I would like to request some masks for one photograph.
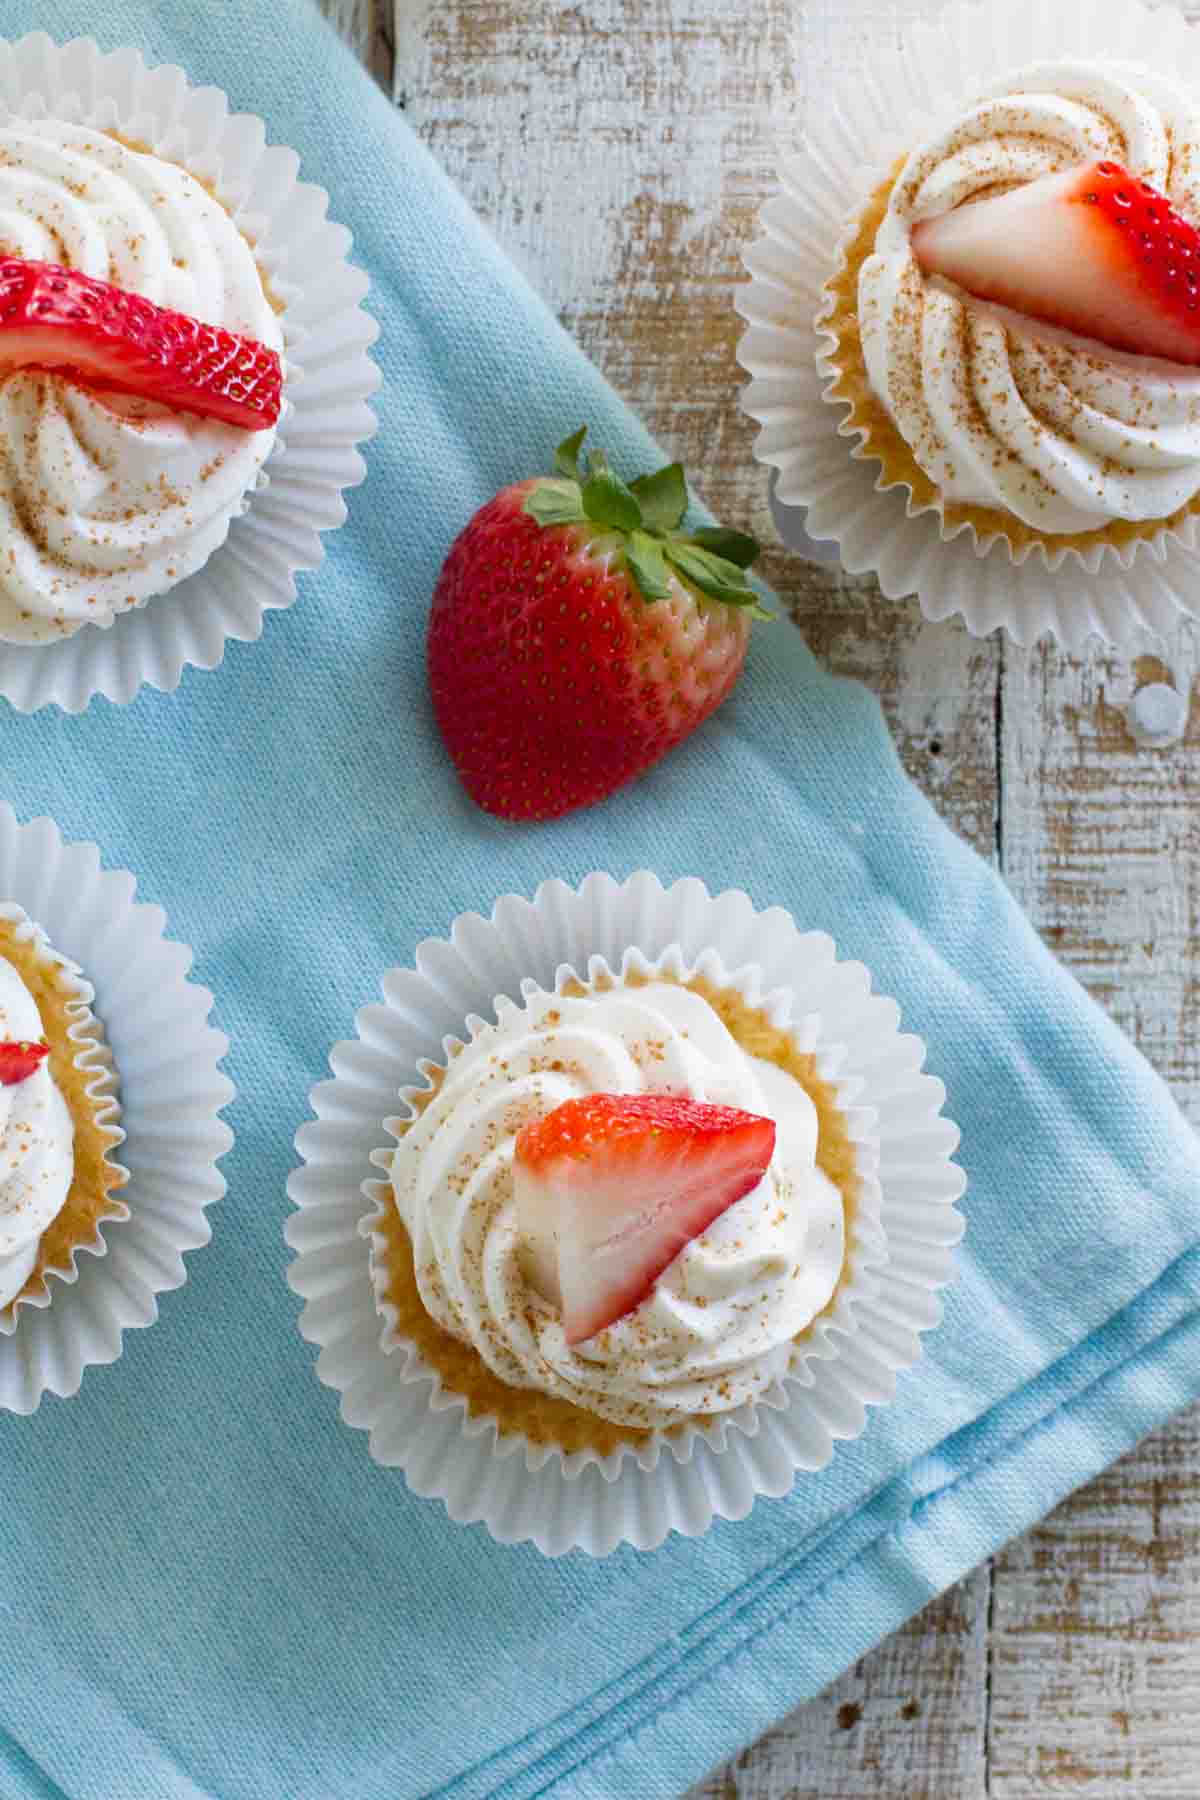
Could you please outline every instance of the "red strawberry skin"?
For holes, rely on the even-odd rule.
[[[1200,233],[1162,194],[1115,162],[1101,160],[1032,182],[1004,194],[964,205],[913,226],[912,251],[924,272],[949,278],[968,292],[1128,352],[1200,365]]]
[[[434,593],[428,635],[428,670],[434,710],[447,748],[469,794],[483,810],[511,820],[551,819],[594,804],[646,771],[701,725],[730,693],[745,661],[751,626],[747,613],[705,599],[675,577],[671,598],[647,604],[612,551],[610,534],[592,523],[542,527],[522,509],[535,482],[507,487],[476,514],[451,548]]]
[[[542,1283],[561,1304],[567,1342],[575,1346],[640,1306],[675,1257],[725,1211],[759,1184],[775,1152],[775,1122],[738,1109],[669,1096],[595,1094],[566,1102],[518,1134],[514,1159],[518,1220]]]
[[[14,1086],[25,1080],[37,1070],[49,1054],[49,1046],[45,1043],[7,1040],[0,1042],[0,1086]]]
[[[19,369],[60,371],[95,389],[132,394],[256,432],[276,424],[281,408],[282,368],[278,354],[260,342],[203,322],[76,271],[17,258],[0,258],[0,374]]]

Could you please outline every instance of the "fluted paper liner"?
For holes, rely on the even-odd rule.
[[[350,263],[351,234],[327,218],[328,194],[296,178],[300,161],[293,150],[267,143],[266,125],[253,115],[232,113],[227,97],[214,87],[194,87],[177,66],[147,67],[137,49],[119,49],[104,55],[90,38],[57,45],[42,31],[15,41],[0,40],[0,120],[47,116],[114,131],[185,167],[214,191],[254,248],[255,259],[281,303],[285,376],[283,416],[259,487],[247,494],[248,508],[233,520],[227,539],[195,574],[103,627],[87,624],[65,641],[45,646],[0,645],[0,693],[23,713],[51,704],[77,714],[98,694],[124,705],[145,685],[173,691],[188,665],[210,670],[221,662],[227,641],[258,639],[268,612],[294,602],[297,571],[315,569],[324,557],[320,534],[341,525],[347,515],[342,491],[362,481],[366,468],[356,447],[373,433],[376,421],[367,400],[378,385],[379,373],[367,352],[378,328],[360,304],[369,289],[366,275]]]
[[[573,889],[558,880],[545,883],[531,900],[505,895],[489,916],[463,914],[445,938],[420,945],[414,969],[393,969],[383,979],[384,1001],[358,1013],[356,1039],[334,1047],[332,1076],[310,1095],[315,1118],[296,1134],[303,1165],[290,1178],[290,1284],[305,1300],[300,1331],[320,1348],[316,1373],[339,1392],[345,1423],[367,1430],[376,1461],[401,1468],[412,1491],[443,1501],[454,1520],[481,1521],[498,1541],[530,1540],[547,1555],[577,1547],[598,1556],[625,1542],[653,1549],[672,1531],[697,1536],[717,1517],[744,1517],[757,1497],[785,1494],[799,1471],[823,1467],[837,1439],[859,1435],[869,1407],[892,1398],[897,1372],[918,1360],[921,1334],[941,1317],[937,1291],[951,1276],[962,1220],[954,1205],[965,1183],[951,1157],[959,1133],[940,1113],[946,1090],[922,1070],[924,1046],[901,1031],[895,1002],[873,995],[863,966],[838,960],[832,939],[801,931],[782,908],[759,912],[740,890],[713,896],[694,878],[667,888],[646,870],[621,883],[598,872]],[[834,1086],[855,1149],[861,1188],[848,1244],[848,1275],[829,1315],[809,1333],[787,1378],[756,1405],[601,1456],[531,1444],[468,1412],[378,1313],[369,1238],[383,1188],[371,1164],[406,1091],[482,1018],[492,1018],[497,995],[520,996],[526,983],[550,989],[567,974],[652,965],[669,953],[670,968],[713,974],[768,1010],[789,1005],[796,1042],[816,1055],[818,1073]]]
[[[49,1306],[54,1282],[73,1283],[78,1277],[78,1258],[81,1253],[104,1254],[103,1227],[112,1219],[128,1217],[128,1208],[119,1191],[128,1181],[128,1173],[114,1155],[125,1136],[121,1128],[118,1081],[102,1025],[93,1011],[94,990],[77,964],[57,951],[42,928],[16,902],[0,899],[0,923],[5,929],[0,944],[0,953],[10,960],[19,955],[30,957],[39,972],[50,979],[60,1016],[58,1033],[46,1026],[53,1053],[70,1058],[76,1093],[85,1103],[95,1128],[95,1143],[105,1142],[101,1172],[110,1185],[104,1191],[90,1237],[74,1237],[63,1259],[46,1262],[38,1285],[25,1284],[10,1304],[0,1308],[0,1337],[14,1333],[22,1309]],[[62,1213],[69,1212],[76,1193],[74,1179]],[[75,1109],[71,1096],[64,1094],[74,1119]],[[74,1177],[80,1177],[78,1159]],[[17,970],[25,977],[24,965]]]
[[[22,1301],[0,1333],[0,1407],[19,1413],[33,1413],[45,1394],[75,1395],[87,1366],[113,1362],[120,1354],[124,1330],[154,1323],[158,1295],[186,1281],[184,1253],[209,1242],[206,1209],[225,1192],[217,1164],[233,1139],[219,1115],[235,1092],[219,1068],[228,1041],[208,1024],[212,995],[186,978],[193,957],[189,947],[165,938],[166,917],[159,907],[134,901],[134,876],[102,868],[96,844],[64,842],[56,825],[45,817],[20,825],[8,805],[0,803],[0,898],[18,907],[39,927],[55,951],[81,970],[81,987],[103,1028],[103,1037],[80,1053],[91,1061],[102,1094],[120,1098],[120,1161],[130,1177],[119,1193],[129,1216],[108,1218],[68,1272],[49,1281],[45,1293]]]
[[[1084,58],[1146,66],[1200,90],[1200,38],[1171,6],[1153,11],[1134,0],[1114,10],[1016,0],[999,9],[962,1],[932,20],[906,27],[903,50],[874,49],[853,83],[844,83],[809,126],[804,145],[781,164],[779,190],[762,211],[759,238],[744,254],[751,279],[736,301],[747,326],[737,355],[751,378],[741,401],[760,428],[754,455],[778,472],[776,498],[784,506],[805,508],[805,531],[816,540],[835,541],[849,573],[874,572],[887,598],[917,597],[924,616],[939,621],[958,613],[976,636],[1002,627],[1022,646],[1048,635],[1077,650],[1092,636],[1120,646],[1169,631],[1180,618],[1200,610],[1200,529],[1195,512],[1186,512],[1150,536],[1078,547],[1011,546],[1005,537],[979,533],[970,521],[947,526],[939,509],[919,503],[894,470],[887,474],[835,388],[842,373],[833,336],[821,326],[829,307],[824,290],[843,263],[864,208],[900,162],[940,121],[1007,74],[1038,62]]]

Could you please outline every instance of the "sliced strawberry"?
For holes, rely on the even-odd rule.
[[[1159,192],[1112,161],[1100,161],[1038,180],[1001,195],[968,203],[916,224],[912,232],[913,253],[924,272],[944,276],[970,293],[1122,350],[1200,365],[1200,233]]]
[[[0,260],[0,375],[19,369],[61,371],[94,388],[130,394],[256,431],[276,424],[281,406],[282,368],[278,354],[260,342],[164,308],[103,281],[51,264],[6,257]]]
[[[734,1108],[660,1095],[640,1096],[597,1094],[563,1103],[542,1120],[521,1130],[515,1146],[515,1183],[519,1228],[538,1290],[562,1309],[567,1343],[577,1345],[638,1307],[679,1252],[760,1182],[775,1150],[775,1122]]]
[[[0,1085],[7,1086],[15,1085],[25,1080],[39,1068],[49,1053],[49,1046],[45,1043],[9,1040],[0,1042]]]

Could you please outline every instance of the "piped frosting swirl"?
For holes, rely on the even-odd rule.
[[[1091,159],[1113,159],[1166,194],[1185,217],[1200,226],[1200,115],[1187,95],[1151,72],[1122,65],[1056,63],[1023,70],[997,85],[910,153],[893,187],[874,247],[859,276],[858,312],[867,376],[918,464],[945,502],[993,509],[1049,536],[1086,533],[1120,520],[1138,523],[1168,518],[1200,492],[1200,371],[1116,351],[981,302],[920,271],[909,238],[915,221]]]

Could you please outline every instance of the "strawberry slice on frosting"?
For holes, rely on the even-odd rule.
[[[519,1228],[536,1285],[544,1297],[561,1308],[567,1342],[576,1346],[625,1316],[647,1298],[665,1269],[728,1208],[755,1188],[766,1173],[775,1149],[776,1127],[772,1120],[736,1108],[658,1094],[593,1094],[565,1102],[520,1132],[515,1144],[514,1173]]]
[[[283,369],[278,353],[257,340],[199,320],[82,273],[52,264],[9,257],[0,259],[0,377],[18,370],[60,371],[95,389],[133,395],[251,431],[271,429],[280,417]]]
[[[1156,189],[1116,163],[1104,159],[1039,179],[1000,195],[984,198],[917,222],[912,229],[912,250],[924,274],[944,277],[972,295],[1124,351],[1200,366],[1200,233]]]

